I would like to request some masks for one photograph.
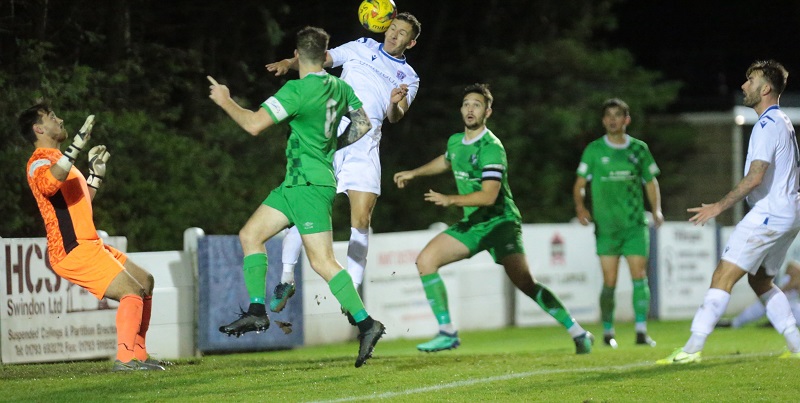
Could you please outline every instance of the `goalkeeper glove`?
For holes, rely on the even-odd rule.
[[[104,145],[99,145],[91,148],[88,154],[90,174],[87,180],[87,185],[97,190],[102,183],[106,170],[106,163],[110,157],[110,154]]]
[[[78,155],[90,138],[91,132],[94,122],[94,115],[89,115],[81,128],[78,134],[75,135],[72,143],[63,154],[65,155],[56,164],[66,171],[69,171]]]

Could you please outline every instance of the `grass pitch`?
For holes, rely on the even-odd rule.
[[[356,342],[283,351],[210,356],[179,361],[162,372],[110,373],[110,361],[0,366],[0,401],[169,401],[360,401],[381,399],[391,401],[545,401],[549,402],[708,401],[797,401],[800,360],[777,359],[785,348],[783,338],[772,329],[753,326],[736,330],[719,328],[709,338],[702,363],[679,366],[657,366],[654,361],[668,355],[688,339],[690,322],[650,322],[650,334],[659,344],[654,348],[634,345],[634,333],[631,323],[617,326],[618,350],[603,346],[600,326],[588,326],[598,339],[592,354],[576,356],[572,341],[564,330],[558,327],[530,328],[511,328],[494,331],[461,332],[462,346],[455,350],[429,354],[417,352],[415,346],[420,340],[380,341],[373,357],[360,369],[353,368],[358,346]]]

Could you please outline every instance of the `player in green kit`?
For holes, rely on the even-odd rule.
[[[590,143],[585,149],[578,168],[573,193],[577,217],[582,225],[588,225],[591,220],[595,222],[596,246],[603,274],[603,286],[600,297],[601,319],[603,323],[605,344],[617,349],[614,326],[615,292],[620,256],[625,256],[629,266],[633,283],[633,304],[635,316],[636,344],[654,346],[655,342],[648,336],[646,323],[650,304],[650,294],[646,270],[649,252],[649,230],[644,205],[642,188],[644,184],[656,228],[663,222],[660,192],[656,177],[660,172],[646,143],[626,134],[626,128],[630,121],[629,106],[621,100],[614,98],[604,102],[602,122],[607,132],[605,136]],[[590,181],[591,185],[592,214],[584,205],[586,184]]]
[[[285,180],[278,188],[274,189],[248,220],[238,234],[244,253],[243,271],[246,288],[250,298],[249,310],[241,314],[239,319],[220,327],[220,332],[237,336],[250,331],[263,331],[269,327],[269,318],[265,309],[267,258],[264,243],[289,225],[298,226],[312,268],[327,281],[332,292],[338,301],[354,318],[360,331],[360,346],[355,366],[360,367],[371,356],[374,346],[384,333],[386,327],[368,315],[349,275],[335,259],[332,246],[331,217],[333,200],[336,192],[336,182],[332,169],[332,161],[335,150],[355,142],[370,129],[371,124],[352,88],[343,81],[326,73],[323,68],[329,36],[324,30],[308,26],[298,33],[296,55],[299,59],[299,80],[289,80],[276,94],[265,101],[257,111],[245,110],[233,100],[227,87],[208,77],[212,84],[210,98],[243,128],[251,134],[256,135],[274,124],[289,120],[290,133],[286,147],[287,163]],[[351,124],[337,140],[336,130],[344,114],[349,114]]]
[[[508,184],[506,154],[502,143],[485,125],[492,112],[492,97],[487,84],[475,84],[465,88],[461,109],[465,130],[449,137],[446,153],[417,169],[395,173],[394,180],[399,188],[404,188],[408,182],[416,177],[439,174],[453,170],[459,195],[445,195],[429,190],[424,199],[442,207],[455,206],[464,208],[464,218],[430,241],[421,252],[416,262],[427,298],[439,325],[439,334],[430,341],[417,346],[419,351],[432,352],[456,348],[460,345],[460,340],[450,317],[446,288],[437,270],[445,265],[468,258],[484,250],[488,251],[497,263],[503,265],[510,280],[521,290],[566,328],[573,338],[578,354],[590,353],[594,337],[577,323],[555,295],[531,276],[521,238],[521,215],[515,204]]]

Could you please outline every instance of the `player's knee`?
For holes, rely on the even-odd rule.
[[[155,283],[153,275],[148,272],[146,276],[142,285],[142,287],[145,291],[147,295],[151,295],[154,288],[154,283]]]
[[[242,246],[246,248],[248,247],[257,247],[261,244],[263,244],[263,240],[259,240],[257,234],[249,230],[245,225],[239,232],[239,239]]]
[[[771,278],[764,277],[758,276],[748,275],[748,283],[753,290],[757,295],[761,295],[769,291],[773,288],[773,283]]]
[[[435,273],[438,269],[437,265],[430,254],[425,254],[423,253],[418,256],[416,263],[420,276],[429,275]]]
[[[356,213],[354,212],[351,217],[351,226],[355,228],[369,228],[371,222],[370,211],[362,212],[361,211]]]
[[[145,290],[141,285],[137,284],[128,284],[125,288],[122,293],[122,297],[129,295],[135,295],[143,298],[146,295]]]

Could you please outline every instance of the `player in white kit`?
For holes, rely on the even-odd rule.
[[[402,119],[416,96],[419,86],[419,77],[406,60],[404,52],[415,45],[421,29],[421,24],[413,15],[404,12],[397,15],[385,34],[384,42],[380,43],[370,38],[361,38],[328,50],[324,67],[343,67],[340,77],[354,89],[372,123],[372,129],[361,140],[336,152],[334,159],[334,170],[337,180],[337,192],[347,194],[351,209],[351,233],[348,250],[347,269],[357,289],[363,281],[368,249],[371,215],[381,190],[381,169],[379,150],[383,121],[388,118],[389,122],[395,123]],[[276,286],[269,307],[274,312],[282,311],[288,299],[295,293],[294,270],[302,245],[298,230],[294,227],[287,229],[283,244],[283,270],[280,284]],[[269,64],[265,68],[278,76],[298,67],[296,57]],[[349,122],[345,117],[340,124],[339,134]]]
[[[788,349],[781,357],[800,359],[800,333],[786,296],[773,282],[783,263],[787,250],[800,229],[800,198],[798,191],[800,172],[800,155],[792,123],[778,105],[780,96],[786,85],[788,73],[781,64],[771,60],[754,62],[746,72],[747,81],[742,85],[745,106],[752,107],[759,115],[758,122],[754,125],[749,142],[744,177],[721,201],[686,210],[695,214],[689,221],[702,225],[745,197],[751,209],[736,226],[724,250],[720,261],[713,275],[711,285],[692,322],[691,336],[684,347],[676,349],[669,357],[657,361],[658,364],[679,364],[699,362],[705,342],[727,307],[733,285],[746,274],[751,287],[765,306],[767,316],[774,327],[785,338]]]
[[[775,278],[775,284],[781,289],[788,299],[791,309],[796,321],[800,321],[800,237],[796,237],[789,249],[785,262],[785,272]],[[745,308],[735,317],[731,320],[722,319],[717,323],[716,327],[728,327],[736,329],[763,318],[766,313],[765,307],[760,300],[756,300]]]

